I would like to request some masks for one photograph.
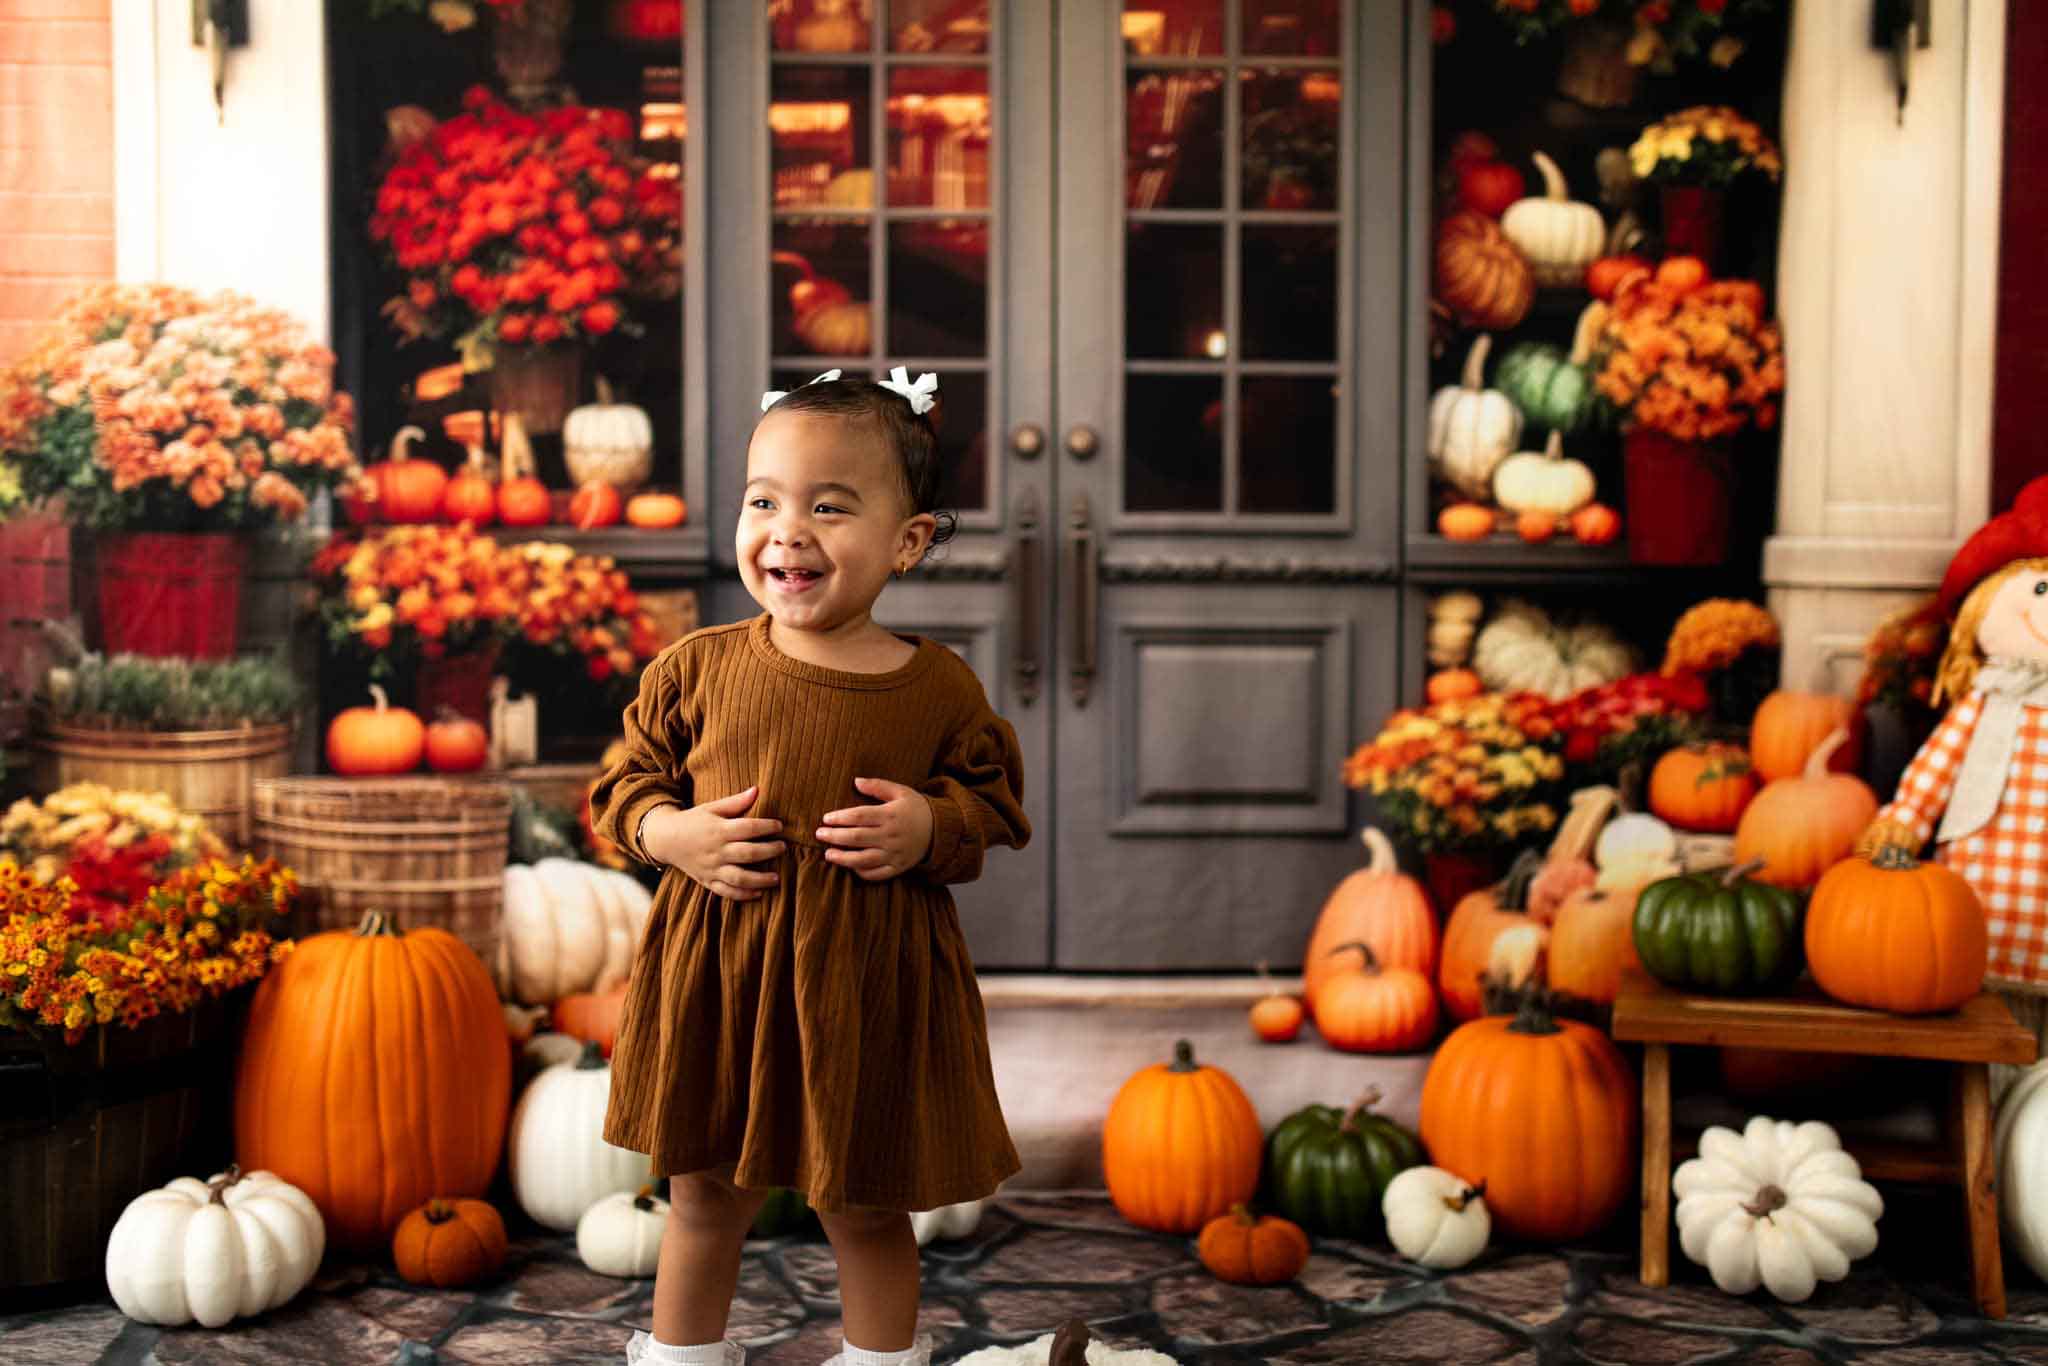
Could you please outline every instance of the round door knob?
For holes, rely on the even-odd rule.
[[[1096,454],[1099,447],[1098,437],[1094,429],[1082,423],[1070,429],[1065,440],[1065,447],[1070,456],[1078,460],[1088,460]]]
[[[1023,423],[1013,429],[1010,442],[1013,453],[1021,459],[1035,459],[1044,449],[1045,439],[1043,430],[1035,424]]]

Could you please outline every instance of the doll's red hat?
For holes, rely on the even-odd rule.
[[[2048,558],[2048,475],[2031,480],[2018,495],[2011,510],[1994,517],[1972,535],[1951,560],[1939,590],[1939,605],[1943,615],[1952,618],[1966,595],[1988,575],[2007,564],[2022,558]]]

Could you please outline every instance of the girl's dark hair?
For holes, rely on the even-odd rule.
[[[772,412],[806,412],[868,422],[895,454],[914,513],[934,513],[937,523],[927,551],[951,539],[957,530],[955,514],[937,509],[942,477],[935,429],[944,412],[942,399],[926,414],[915,414],[908,399],[874,381],[862,378],[842,378],[811,382],[791,390],[768,410]]]

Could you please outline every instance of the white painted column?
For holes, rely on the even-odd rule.
[[[329,139],[322,3],[312,0],[250,0],[250,44],[228,52],[223,112],[214,106],[208,49],[192,44],[191,0],[113,0],[113,47],[116,189],[116,272],[122,281],[161,281],[204,291],[230,288],[291,313],[323,340],[330,338]]]
[[[1788,372],[1775,535],[1765,547],[1764,577],[1786,640],[1782,680],[1789,688],[1849,692],[1861,673],[1861,645],[1879,618],[1935,588],[1955,547],[1988,516],[2005,52],[2005,0],[1933,0],[1932,48],[1913,51],[1909,101],[1901,124],[1888,55],[1869,44],[1869,4],[1796,3],[1784,99],[1785,187],[1778,287]]]

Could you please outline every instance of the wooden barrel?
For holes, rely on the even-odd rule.
[[[226,730],[158,732],[84,728],[41,717],[37,739],[39,785],[47,792],[80,780],[144,792],[164,792],[179,809],[203,817],[216,834],[238,851],[253,847],[253,793],[256,782],[290,772],[293,725],[280,723]]]
[[[494,976],[498,974],[504,872],[508,862],[512,788],[501,780],[399,777],[386,779],[291,777],[258,780],[254,788],[255,833],[258,852],[281,860],[298,874],[304,894],[299,904],[304,920],[317,929],[355,928],[365,910],[384,910],[403,931],[432,924],[457,936],[474,949]]]

